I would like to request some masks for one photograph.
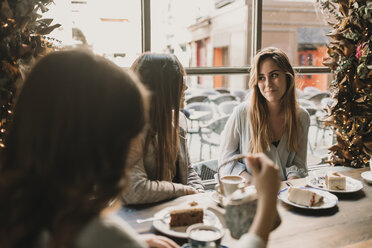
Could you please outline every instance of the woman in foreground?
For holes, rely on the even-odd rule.
[[[127,177],[131,167],[126,163],[128,150],[132,142],[145,126],[147,107],[146,101],[147,95],[143,87],[136,79],[105,59],[89,53],[75,50],[51,53],[40,60],[33,69],[26,80],[17,102],[13,121],[1,155],[0,174],[0,248],[15,247],[79,247],[83,248],[114,247],[178,247],[174,242],[167,238],[153,235],[140,236],[107,206],[119,197],[128,182]]]
[[[250,86],[252,93],[249,100],[238,106],[230,117],[226,125],[221,138],[219,161],[219,165],[228,160],[236,154],[243,153],[264,153],[280,167],[280,176],[282,180],[293,179],[307,176],[307,164],[306,166],[308,132],[310,121],[309,115],[306,110],[298,106],[296,99],[295,82],[295,74],[287,56],[281,50],[272,47],[268,47],[259,52],[255,57],[252,66],[250,81]],[[250,181],[249,169],[246,165],[244,161],[232,163],[225,167],[224,174],[240,175]]]

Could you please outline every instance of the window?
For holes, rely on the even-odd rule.
[[[84,46],[90,48],[96,53],[102,55],[123,67],[129,67],[141,52],[141,8],[140,1],[134,0],[120,1],[122,0],[108,0],[104,1],[94,0],[76,1],[54,0],[54,3],[48,6],[50,10],[45,13],[44,17],[55,18],[54,22],[62,24],[60,28],[49,35],[61,41],[61,46],[68,47],[79,47]]]

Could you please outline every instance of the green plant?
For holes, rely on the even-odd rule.
[[[330,86],[333,97],[336,100],[329,110],[329,116],[325,123],[335,128],[338,143],[329,148],[332,153],[333,163],[355,167],[362,167],[368,164],[369,159],[372,153],[372,0],[320,0],[319,3],[321,8],[328,18],[330,24],[333,30],[328,35],[332,40],[328,46],[328,55],[323,64],[331,68],[334,75],[334,79]]]
[[[51,25],[53,19],[41,19],[41,15],[37,12],[45,12],[48,10],[46,6],[53,2],[52,0],[12,0],[8,2],[8,0],[0,0],[0,92],[0,148],[4,147],[3,140],[6,133],[6,125],[9,121],[11,117],[14,97],[17,89],[17,83],[21,81],[23,68],[27,67],[34,58],[44,53],[47,49],[54,46],[50,38],[44,37],[60,25],[58,24]]]

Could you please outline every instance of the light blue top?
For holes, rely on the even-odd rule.
[[[264,153],[277,164],[281,170],[281,180],[286,180],[293,175],[301,178],[307,176],[307,162],[306,164],[307,150],[308,133],[310,122],[310,118],[308,113],[304,108],[300,107],[298,110],[298,117],[300,126],[298,140],[298,152],[288,151],[287,145],[288,141],[288,134],[286,133],[283,135],[277,147],[272,144],[270,145],[270,149]],[[248,114],[248,102],[243,102],[237,107],[231,115],[221,135],[221,141],[219,151],[219,157],[218,162],[220,164],[232,158],[234,155],[242,153],[248,153],[249,149],[249,141],[251,138],[249,115]],[[221,175],[238,175],[244,170],[249,171],[245,161],[237,161],[227,165],[221,169]]]

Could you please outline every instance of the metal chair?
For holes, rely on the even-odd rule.
[[[216,159],[212,160],[209,160],[203,161],[196,163],[192,164],[192,165],[194,169],[198,174],[202,180],[207,180],[214,179],[214,176],[217,172],[218,164],[218,160]]]
[[[209,97],[209,101],[217,105],[221,104],[222,102],[231,101],[236,101],[238,100],[237,97],[234,96],[230,94],[220,94],[222,95],[212,96],[214,97]]]
[[[227,102],[223,102],[218,106],[218,110],[221,115],[230,115],[233,111],[235,107],[239,105],[239,102],[235,101],[225,101]]]
[[[213,118],[214,114],[214,110],[211,104],[203,102],[193,102],[195,103],[188,104],[183,108],[188,111],[191,115],[187,118],[190,120],[191,124],[189,130],[188,128],[189,140],[189,146],[191,143],[193,135],[198,134],[199,136],[199,128],[201,124],[209,121]],[[199,117],[195,118],[193,118],[193,113],[196,111],[202,111],[208,113],[206,114],[200,115]],[[195,122],[197,123],[197,127],[193,128]]]
[[[203,146],[204,144],[209,145],[209,154],[211,158],[211,146],[218,147],[220,142],[219,141],[220,135],[222,132],[229,117],[230,116],[223,116],[218,118],[212,120],[206,124],[204,124],[200,125],[199,130],[200,140],[201,144],[200,153],[200,160],[202,160],[202,154]]]
[[[318,127],[316,114],[318,110],[316,106],[312,101],[304,99],[298,99],[298,103],[307,110],[310,116],[310,126],[315,126],[317,129]],[[310,150],[312,154],[314,153],[313,148],[311,144],[310,139],[308,139],[308,142]]]
[[[192,95],[185,100],[186,104],[189,104],[197,102],[203,102],[207,100],[208,98],[208,96],[206,95]]]
[[[224,88],[215,88],[215,90],[222,94],[226,94],[225,93],[229,94],[230,92],[228,89]]]
[[[217,172],[218,165],[218,161],[219,160],[216,159],[212,160],[207,160],[192,164],[193,167],[200,177],[205,188],[205,190],[210,190],[214,189],[214,188],[217,183],[214,176]]]
[[[312,101],[318,108],[322,107],[321,104],[322,99],[331,97],[329,92],[319,92],[321,93],[317,93],[309,96],[308,95],[306,99]]]
[[[319,89],[315,87],[311,86],[308,86],[304,88],[303,91],[303,92],[305,96],[311,96],[315,94],[321,93],[323,92]]]
[[[202,90],[201,93],[202,95],[206,95],[210,96],[214,95],[218,95],[221,94],[217,91],[213,89],[204,89],[206,90]]]
[[[248,93],[248,91],[244,90],[232,90],[231,89],[230,94],[238,98],[240,101],[244,101]]]

